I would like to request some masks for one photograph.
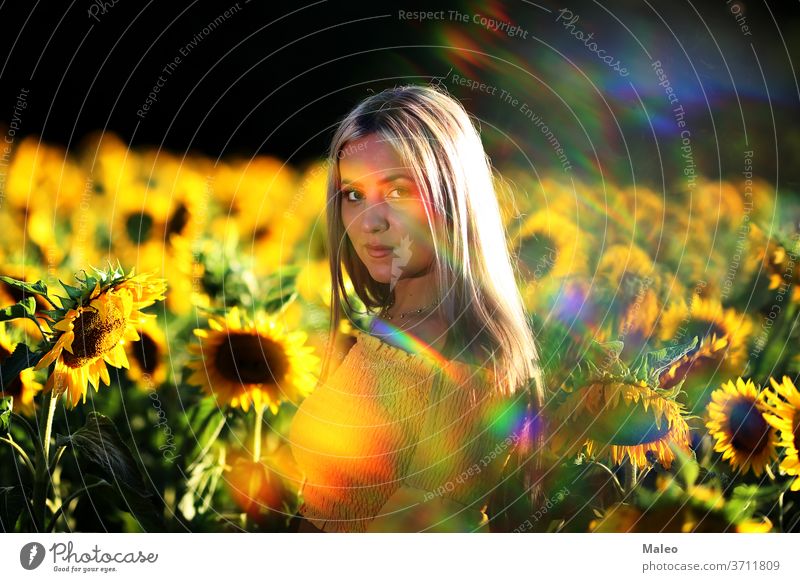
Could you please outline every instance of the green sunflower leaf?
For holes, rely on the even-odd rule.
[[[200,399],[198,403],[187,410],[186,417],[189,425],[190,437],[185,439],[180,453],[187,459],[196,459],[207,448],[211,441],[218,440],[222,432],[227,425],[226,420],[226,411],[218,405],[214,398],[209,397]]]
[[[79,302],[84,292],[82,288],[72,286],[59,280],[61,285],[68,294],[68,298],[75,302]]]
[[[780,485],[770,485],[740,484],[734,488],[724,510],[727,518],[733,523],[737,523],[751,518],[761,505],[768,507],[772,506],[776,501],[781,489]]]
[[[39,280],[34,283],[30,283],[5,276],[0,276],[0,280],[12,287],[27,293],[42,295],[46,297],[47,295],[47,288],[43,281]]]
[[[696,348],[699,343],[699,338],[695,335],[691,341],[673,346],[668,346],[661,349],[646,353],[632,366],[634,373],[638,378],[654,385],[658,387],[658,381],[661,374],[677,361]]]
[[[161,529],[161,519],[152,499],[152,494],[146,492],[143,479],[130,450],[121,437],[113,423],[108,417],[91,411],[83,427],[69,435],[56,435],[56,445],[73,447],[82,463],[81,469],[104,479],[114,486],[116,492],[120,499],[118,503],[121,509],[131,513],[145,530]]]
[[[686,490],[691,489],[695,484],[700,474],[700,467],[696,460],[693,451],[690,456],[686,451],[675,445],[669,445],[675,456],[673,463],[672,470],[676,476],[681,482]]]
[[[142,480],[137,466],[129,449],[122,439],[113,423],[108,417],[94,412],[90,412],[84,426],[71,434],[57,437],[57,446],[71,446],[87,461],[92,465],[95,473],[112,483],[123,482],[133,487],[142,487]]]
[[[279,312],[298,296],[295,290],[289,292],[269,294],[261,305],[262,309],[268,313],[275,313]]]
[[[35,318],[36,306],[36,301],[34,297],[27,297],[16,304],[0,309],[0,321],[6,321],[14,319],[27,318]]]

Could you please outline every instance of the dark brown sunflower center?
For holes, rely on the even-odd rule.
[[[0,389],[0,397],[12,397],[17,398],[21,396],[22,392],[23,385],[19,375],[13,378],[13,379]]]
[[[736,450],[750,454],[757,454],[767,447],[770,428],[761,413],[750,400],[738,400],[730,408],[728,422],[728,429],[732,437],[730,442]]]
[[[127,217],[125,227],[130,241],[135,244],[141,244],[149,240],[153,231],[154,219],[150,214],[143,212],[141,213],[133,213]]]
[[[94,311],[84,311],[74,322],[74,338],[72,344],[73,353],[71,354],[65,350],[62,352],[64,361],[70,368],[78,368],[111,350],[123,336],[126,323],[125,316],[115,304],[109,303],[107,315],[103,317]]]
[[[260,225],[253,233],[253,239],[257,241],[268,239],[271,235],[273,231],[271,227],[267,225]]]
[[[184,204],[180,203],[170,218],[167,225],[167,234],[182,234],[184,229],[189,221],[189,212],[187,208]]]
[[[278,384],[284,379],[289,367],[286,355],[280,344],[268,338],[252,334],[239,333],[230,335],[219,347],[216,354],[215,362],[217,369],[224,377],[233,381],[249,384]]]
[[[21,393],[22,384],[21,383],[18,375],[4,386],[0,386],[0,397],[6,397],[11,396],[18,397]],[[4,346],[0,344],[0,367],[12,353]]]
[[[793,442],[796,450],[800,450],[800,414],[796,410],[793,417]]]
[[[143,371],[152,374],[155,370],[157,366],[158,350],[158,346],[151,336],[146,333],[140,333],[141,339],[132,351],[133,356]]]

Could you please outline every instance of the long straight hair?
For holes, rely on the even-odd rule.
[[[461,104],[442,90],[431,86],[407,85],[385,90],[363,99],[340,123],[333,137],[328,156],[327,214],[328,246],[332,280],[330,337],[323,362],[321,380],[327,377],[344,304],[353,313],[346,289],[342,266],[350,278],[355,293],[368,309],[385,308],[394,298],[391,286],[374,280],[350,243],[341,216],[339,160],[348,154],[347,148],[353,141],[373,134],[391,144],[411,171],[427,203],[425,207],[435,253],[434,267],[437,290],[443,315],[450,324],[448,339],[467,340],[492,354],[497,390],[501,396],[521,396],[526,405],[525,419],[518,435],[516,454],[527,456],[542,447],[544,435],[539,415],[544,403],[543,379],[534,335],[528,322],[512,265],[507,236],[502,221],[490,163],[475,125]],[[534,468],[527,466],[525,482],[534,499],[539,497]],[[515,460],[519,467],[528,463],[520,458]]]

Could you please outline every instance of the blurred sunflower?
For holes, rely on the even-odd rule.
[[[689,446],[689,435],[688,426],[682,415],[682,408],[680,404],[648,387],[644,381],[625,381],[593,382],[582,388],[568,391],[566,398],[554,409],[553,418],[563,423],[561,433],[554,438],[556,448],[563,447],[572,451],[584,445],[588,456],[609,456],[614,464],[620,463],[627,457],[637,467],[649,466],[648,454],[653,455],[665,468],[669,468],[675,456],[669,444],[673,443],[686,450]]]
[[[136,342],[127,342],[125,346],[130,366],[128,376],[134,382],[139,383],[142,388],[155,388],[162,384],[167,378],[167,367],[165,359],[167,344],[164,332],[156,319],[148,318],[135,329],[141,338]]]
[[[138,153],[131,150],[115,133],[98,131],[90,134],[82,140],[80,155],[81,162],[86,171],[92,178],[95,193],[101,196],[114,197],[118,191],[126,189],[129,184],[135,182],[138,165]]]
[[[625,278],[632,278],[649,281],[650,286],[657,286],[660,282],[659,272],[654,261],[644,249],[634,244],[615,244],[607,247],[603,253],[597,265],[597,274],[605,279],[613,287],[620,285]]]
[[[665,236],[665,229],[667,228],[665,206],[665,192],[660,194],[640,185],[635,185],[623,190],[620,197],[624,202],[632,219],[635,230],[630,233],[645,243],[656,252]]]
[[[108,202],[114,204],[113,211],[114,218],[110,231],[113,254],[120,257],[123,262],[136,263],[138,268],[145,270],[153,270],[161,268],[165,250],[172,234],[185,234],[191,221],[191,216],[185,202],[175,199],[171,192],[156,189],[148,190],[145,197],[145,187],[140,185],[142,192],[128,192]]]
[[[21,371],[8,385],[0,387],[0,397],[13,397],[13,410],[32,417],[35,411],[34,400],[35,395],[44,387],[36,380],[34,371],[31,367]],[[18,344],[5,329],[5,322],[0,322],[0,368],[15,350]]]
[[[309,191],[306,182],[299,184],[297,172],[288,163],[266,155],[247,160],[236,160],[220,165],[215,175],[214,188],[225,211],[211,221],[210,231],[216,240],[234,240],[238,242],[249,262],[246,267],[258,276],[265,275],[292,261],[302,239],[313,231],[309,226],[314,224],[318,216],[309,217],[309,211],[318,209],[325,198]],[[321,172],[320,179],[326,179],[327,175]]]
[[[161,279],[152,279],[150,274],[134,275],[134,269],[127,275],[119,268],[104,272],[98,270],[99,279],[87,276],[79,288],[66,287],[70,298],[62,298],[62,309],[53,310],[55,324],[51,326],[58,334],[55,344],[36,365],[37,370],[55,363],[55,367],[45,386],[45,390],[53,390],[56,396],[66,392],[68,404],[73,407],[81,400],[85,402],[88,382],[98,391],[100,380],[110,386],[110,379],[106,363],[116,367],[129,367],[124,345],[126,341],[135,341],[141,339],[136,331],[138,324],[156,316],[138,311],[164,298],[166,283]]]
[[[189,347],[190,353],[200,357],[190,364],[191,374],[187,382],[201,387],[220,403],[248,410],[251,403],[257,407],[268,406],[273,413],[277,413],[280,403],[286,400],[296,402],[309,394],[317,383],[315,374],[320,359],[313,354],[314,348],[305,345],[307,334],[303,331],[288,332],[279,324],[276,316],[257,311],[252,319],[234,306],[225,316],[212,316],[209,320],[209,329],[195,329],[194,333],[200,339],[200,343]]]
[[[728,343],[726,356],[733,365],[739,365],[746,356],[747,343],[753,328],[750,318],[734,309],[724,309],[720,301],[713,298],[704,298],[695,294],[688,305],[684,299],[673,303],[666,309],[659,323],[659,338],[663,341],[679,339],[689,340],[697,335],[703,343],[707,337],[713,342],[715,338],[727,338]]]
[[[633,359],[647,343],[654,332],[662,306],[660,298],[661,290],[661,277],[655,263],[645,250],[633,244],[619,245],[610,245],[605,251],[598,262],[595,274],[604,281],[603,292],[597,294],[605,312],[610,314],[603,339],[611,340],[618,339],[624,342],[623,358]]]
[[[715,439],[714,450],[722,454],[723,460],[727,460],[734,469],[746,474],[751,468],[756,476],[760,476],[768,464],[776,458],[777,433],[775,429],[768,423],[764,414],[766,407],[764,398],[752,381],[739,378],[735,382],[729,381],[713,392],[707,410],[708,419],[706,425],[711,436]]]
[[[564,216],[546,210],[535,213],[523,223],[514,237],[517,241],[519,265],[524,279],[534,284],[548,278],[562,278],[569,275],[586,273],[588,262],[588,243],[589,235]]]
[[[787,474],[795,477],[791,487],[792,491],[800,491],[800,392],[788,376],[783,376],[781,384],[770,377],[772,390],[766,390],[764,394],[768,407],[764,416],[769,424],[779,432],[780,438],[778,445],[784,449],[780,468]]]
[[[692,197],[693,204],[699,215],[710,224],[718,224],[723,221],[732,226],[739,226],[745,214],[745,201],[739,189],[731,183],[720,180],[700,180],[695,191],[695,196]]]
[[[752,227],[753,238],[760,242],[750,258],[750,263],[756,263],[762,270],[763,276],[768,279],[768,290],[775,290],[788,285],[791,289],[791,299],[795,302],[800,302],[800,269],[796,269],[797,241],[792,246],[789,240],[781,240],[780,236],[769,237],[756,225]],[[794,247],[791,251],[790,246]]]
[[[230,459],[225,468],[227,474],[225,482],[228,492],[241,510],[253,519],[258,519],[269,510],[284,513],[284,502],[289,500],[290,494],[278,473],[267,463],[263,461],[255,461],[243,451],[231,453]]]

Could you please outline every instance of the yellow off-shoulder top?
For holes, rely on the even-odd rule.
[[[412,353],[359,330],[355,331],[356,341],[337,369],[298,407],[289,431],[290,447],[303,477],[299,513],[318,528],[327,532],[399,531],[488,531],[486,510],[489,496],[497,485],[502,467],[511,451],[511,440],[506,436],[503,418],[508,402],[495,394],[492,369],[455,360],[446,360],[427,351]],[[457,525],[441,529],[443,522]]]

